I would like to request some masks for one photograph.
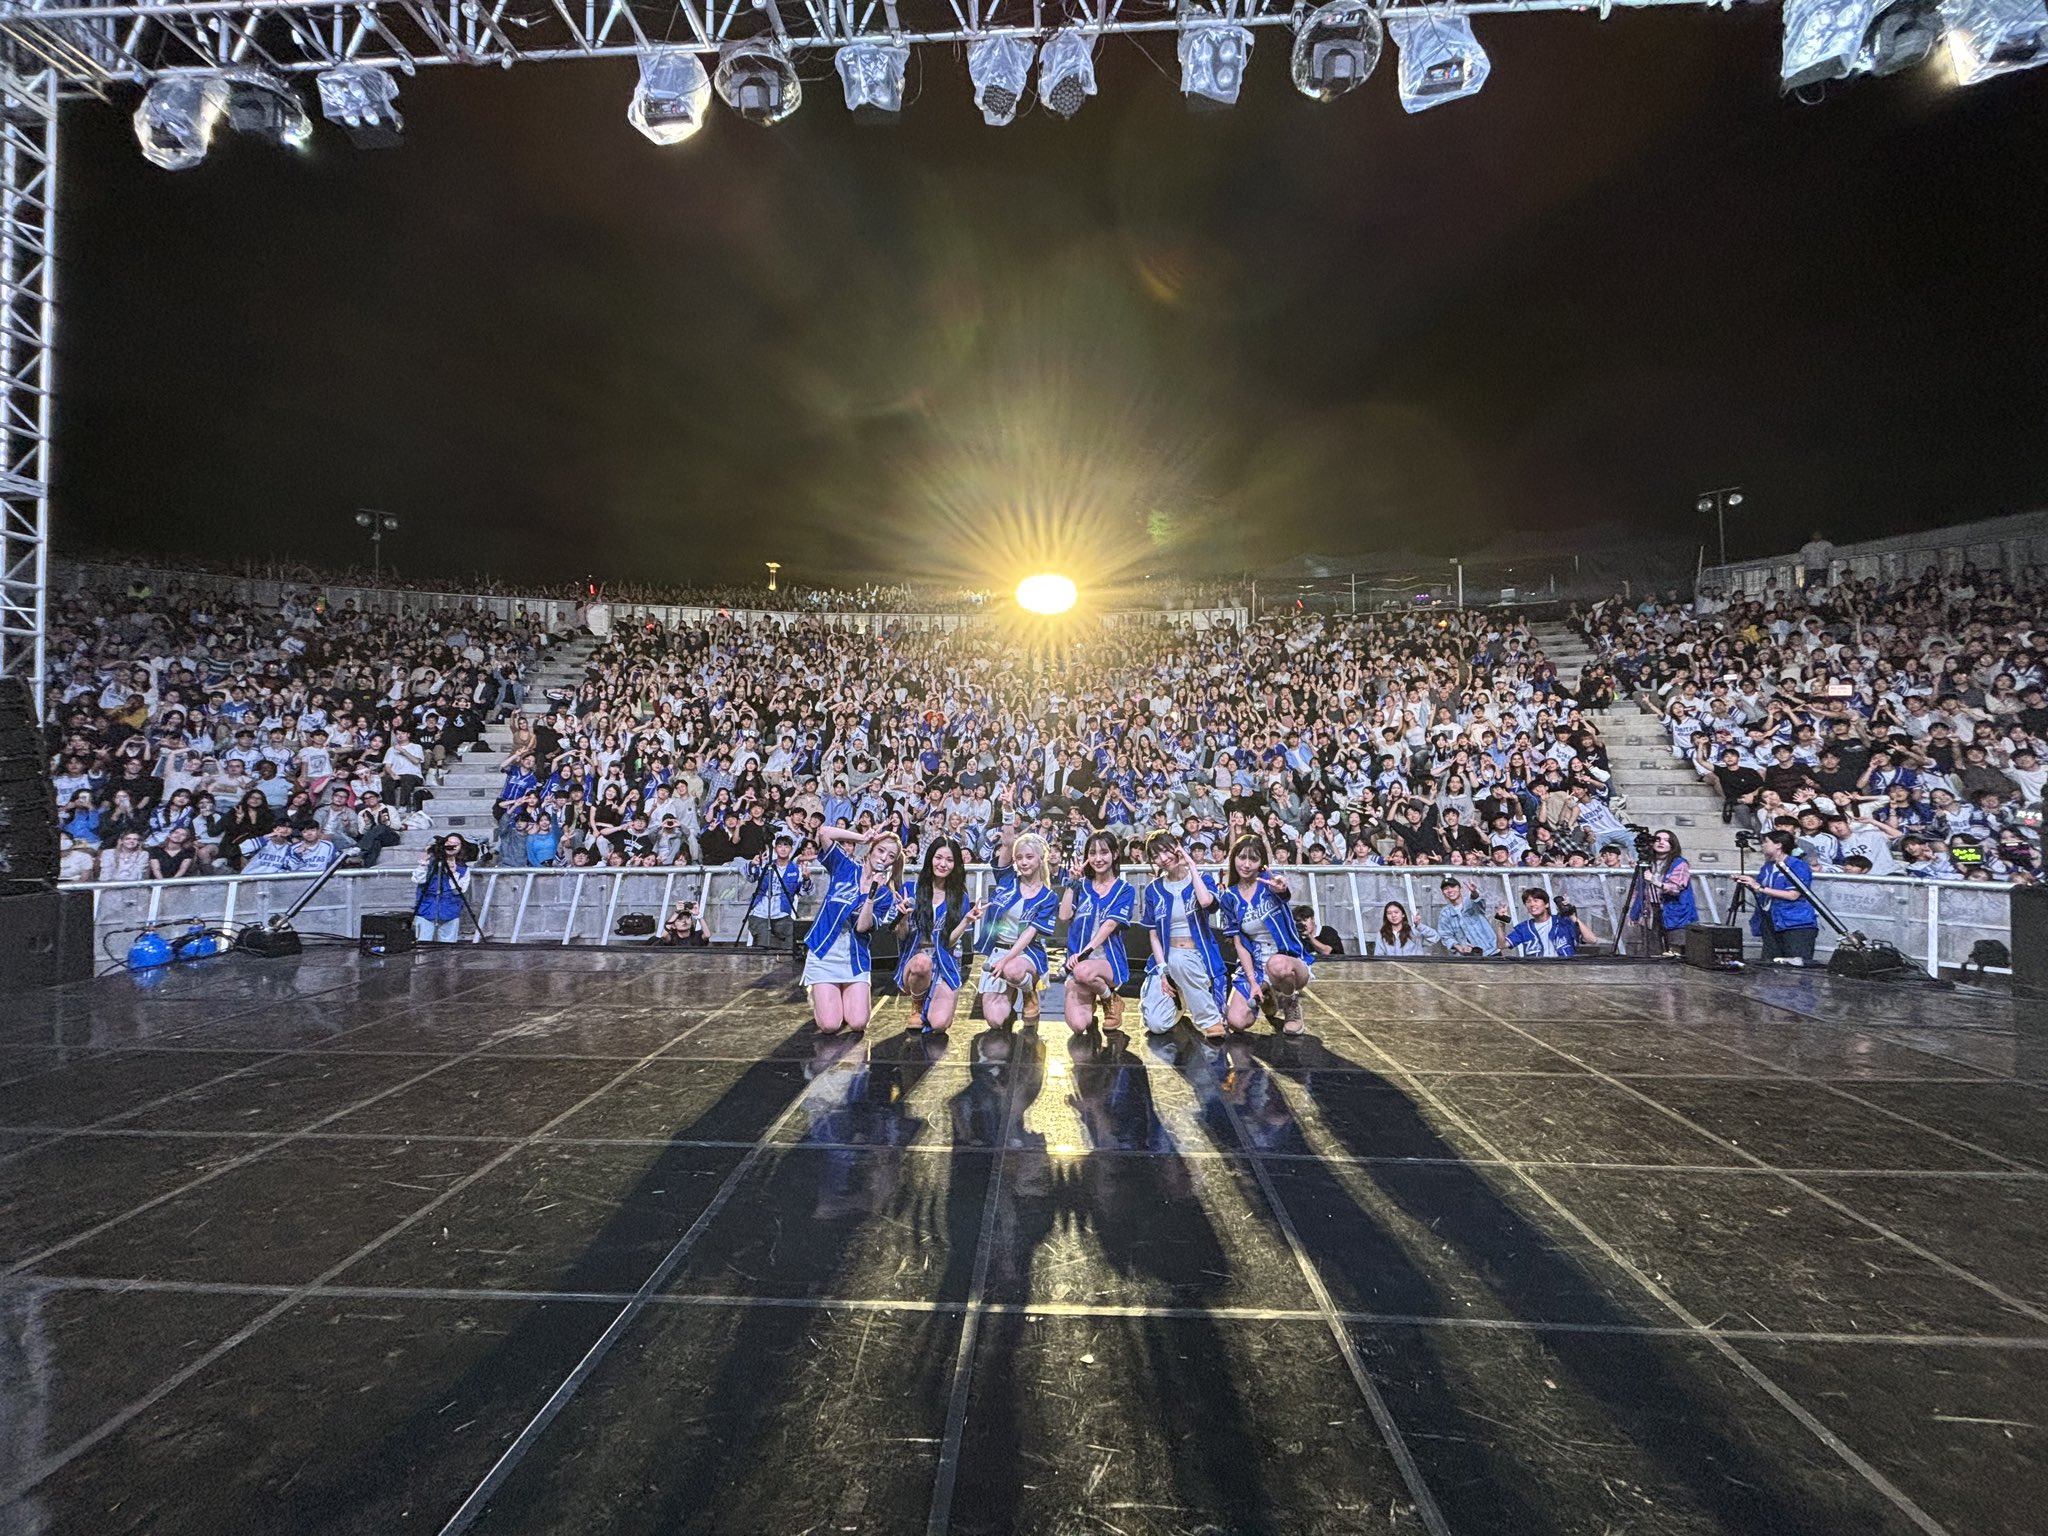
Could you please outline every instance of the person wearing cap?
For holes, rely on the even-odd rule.
[[[1762,940],[1762,958],[1765,962],[1788,959],[1810,964],[1818,934],[1818,914],[1802,887],[1810,889],[1813,876],[1810,864],[1796,856],[1796,839],[1790,831],[1775,829],[1764,836],[1764,863],[1755,875],[1737,875],[1736,883],[1750,889],[1755,898],[1749,929]]]
[[[1459,877],[1446,875],[1440,882],[1442,901],[1435,925],[1439,941],[1450,954],[1474,957],[1492,956],[1499,954],[1499,935],[1493,922],[1483,910],[1476,890]]]
[[[775,833],[770,850],[754,858],[747,866],[755,879],[746,916],[746,927],[755,948],[780,953],[794,951],[793,919],[806,883],[805,875],[794,859],[794,839],[787,830]]]

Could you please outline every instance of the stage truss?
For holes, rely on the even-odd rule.
[[[651,46],[672,46],[710,53],[729,41],[770,34],[791,50],[830,50],[854,41],[890,41],[913,45],[951,45],[1002,33],[1041,37],[1064,25],[1102,36],[1171,32],[1190,20],[1227,16],[1249,27],[1293,25],[1293,0],[1211,0],[1203,4],[1132,0],[856,0],[682,0],[664,5],[605,0],[443,0],[379,0],[358,4],[252,4],[245,0],[171,0],[161,3],[0,0],[0,33],[25,56],[59,70],[72,86],[101,91],[118,82],[145,82],[160,75],[252,66],[290,75],[350,63],[410,70],[426,64],[500,65],[554,60],[630,57]],[[1732,9],[1732,0],[1455,0],[1432,10],[1470,14],[1641,9],[1675,5]],[[1422,6],[1388,4],[1383,17]]]

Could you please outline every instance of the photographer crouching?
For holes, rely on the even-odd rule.
[[[1574,958],[1580,945],[1598,943],[1598,937],[1577,914],[1576,908],[1567,902],[1559,902],[1554,912],[1550,896],[1543,889],[1533,887],[1523,890],[1521,899],[1528,919],[1509,928],[1510,910],[1504,903],[1493,913],[1502,946],[1521,958]]]
[[[1699,921],[1697,907],[1691,888],[1691,873],[1676,833],[1666,829],[1635,828],[1637,874],[1631,887],[1622,951],[1633,956],[1660,957],[1683,948],[1685,930]]]

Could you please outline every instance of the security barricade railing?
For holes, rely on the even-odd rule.
[[[646,944],[647,938],[618,936],[618,919],[629,914],[651,915],[658,928],[677,902],[694,903],[714,942],[742,941],[756,881],[744,866],[569,870],[483,867],[473,869],[464,941],[569,945]],[[1385,902],[1398,901],[1422,924],[1435,926],[1442,878],[1453,874],[1476,888],[1486,911],[1507,905],[1515,922],[1524,916],[1520,893],[1533,888],[1573,905],[1599,939],[1612,940],[1625,922],[1632,876],[1626,871],[1509,868],[1308,866],[1283,868],[1297,903],[1311,907],[1317,927],[1335,927],[1351,955],[1370,955],[1378,942]],[[1959,966],[1982,938],[2010,943],[2008,886],[1825,874],[1814,881],[1817,894],[1849,928],[1892,945],[1931,971]],[[144,928],[162,929],[171,937],[193,925],[234,930],[282,914],[314,884],[312,875],[209,876],[175,881],[89,884],[101,954],[116,961]],[[298,932],[354,939],[365,913],[411,912],[416,887],[407,868],[342,870],[325,884],[293,921]],[[1727,922],[1738,889],[1729,873],[1695,874],[1694,890],[1703,923]],[[823,895],[823,879],[814,878],[797,911],[807,918]],[[970,892],[986,893],[993,873],[985,866],[971,866]],[[1823,959],[1834,949],[1835,934],[1823,923],[1816,952]],[[1148,866],[1123,871],[1136,886],[1150,878]]]

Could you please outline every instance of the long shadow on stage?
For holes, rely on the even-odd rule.
[[[1155,1105],[1151,1072],[1174,1070],[1175,1054],[1148,1063],[1120,1034],[1069,1038],[1072,1110],[1086,1146],[1048,1150],[1044,1133],[1012,1131],[990,1283],[991,1300],[1008,1305],[984,1321],[952,1529],[967,1535],[1071,1529],[1083,1510],[1147,1502],[1162,1471],[1175,1503],[1202,1527],[1255,1536],[1301,1529],[1295,1512],[1269,1498],[1262,1446],[1218,1320],[1201,1310],[1224,1301],[1230,1262],[1189,1160],[1178,1153]],[[1174,1315],[1114,1317],[1090,1324],[1065,1319],[1066,1334],[1047,1338],[1048,1322],[1023,1310],[1053,1288],[1033,1281],[1039,1259],[1077,1270],[1102,1302],[1169,1300]],[[1042,1070],[1019,1081],[1015,1124],[1046,1081]],[[1127,1464],[1139,1456],[1155,1460],[1149,1468]]]
[[[1758,1434],[1728,1393],[1699,1375],[1704,1350],[1682,1339],[1625,1331],[1673,1319],[1637,1315],[1528,1217],[1439,1133],[1404,1087],[1330,1051],[1312,1035],[1234,1046],[1227,1078],[1245,1128],[1268,1151],[1307,1151],[1295,1116],[1267,1077],[1269,1068],[1292,1080],[1310,1103],[1340,1088],[1354,1105],[1370,1100],[1370,1115],[1322,1114],[1320,1130],[1352,1157],[1379,1159],[1342,1168],[1316,1159],[1285,1164],[1285,1196],[1311,1257],[1329,1281],[1337,1307],[1411,1319],[1456,1319],[1475,1310],[1472,1293],[1454,1297],[1418,1263],[1409,1245],[1418,1233],[1443,1250],[1431,1263],[1481,1285],[1508,1323],[1564,1325],[1539,1331],[1541,1357],[1567,1377],[1604,1429],[1653,1464],[1657,1478],[1728,1532],[1821,1536],[1871,1529],[1869,1519],[1786,1481],[1786,1469],[1761,1457],[1753,1442],[1775,1434],[1803,1442],[1807,1433],[1758,1395],[1751,1402],[1775,1422]],[[1552,1419],[1559,1396],[1543,1372],[1500,1377],[1520,1388],[1521,1401],[1486,1394],[1448,1349],[1461,1330],[1404,1322],[1369,1328],[1368,1371],[1382,1387],[1453,1530],[1558,1536],[1587,1529],[1593,1510],[1559,1506],[1558,1489],[1532,1475],[1538,1462],[1589,1463]],[[1386,1208],[1375,1214],[1346,1186],[1346,1178],[1368,1184]],[[1516,1442],[1511,1456],[1487,1442]],[[1661,1502],[1654,1487],[1633,1496]]]

